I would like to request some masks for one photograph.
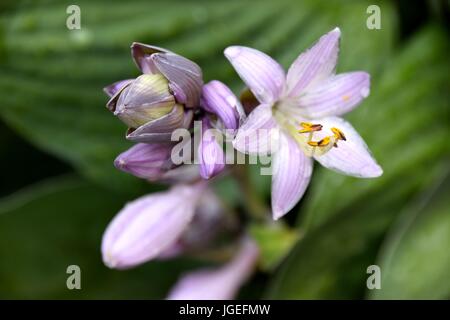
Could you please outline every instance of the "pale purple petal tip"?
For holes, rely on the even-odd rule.
[[[381,176],[383,174],[383,170],[373,157],[364,141],[358,133],[348,122],[341,118],[337,117],[331,117],[320,119],[320,123],[324,126],[322,130],[323,134],[331,132],[331,128],[335,127],[342,131],[346,137],[346,141],[337,141],[337,148],[333,148],[324,155],[315,157],[318,162],[325,167],[343,174],[361,178],[373,178]]]
[[[309,49],[300,55],[292,64],[288,71],[287,78],[287,94],[291,97],[299,97],[306,89],[314,87],[314,85],[334,74],[338,56],[339,49],[340,29],[336,27],[335,29],[321,37],[318,42]]]
[[[153,73],[158,72],[153,62],[150,58],[152,54],[159,53],[167,53],[171,52],[166,49],[160,47],[149,45],[143,43],[133,42],[131,46],[131,53],[134,60],[137,66],[142,73]]]
[[[155,193],[136,199],[125,206],[110,223],[103,236],[102,243],[102,253],[104,264],[111,268],[123,269],[132,267],[158,257],[160,253],[174,244],[185,230],[192,219],[199,195],[201,186],[178,185],[166,192]]]
[[[262,103],[272,104],[277,101],[282,94],[285,82],[285,74],[281,65],[266,54],[255,49],[241,46],[230,46],[223,52],[241,78],[250,89],[258,100]]]
[[[201,176],[205,179],[209,179],[223,171],[225,167],[225,156],[222,145],[221,143],[218,143],[217,139],[220,134],[217,129],[212,129],[207,118],[202,120],[202,135],[200,143],[198,150],[198,154],[200,165],[200,172]]]
[[[115,82],[112,84],[107,86],[103,89],[106,94],[110,97],[112,97],[125,86],[132,82],[134,80],[132,79],[125,79],[127,80],[122,80]]]
[[[238,100],[231,90],[226,85],[219,81],[213,80],[203,86],[202,93],[201,105],[205,110],[218,116],[223,123],[226,129],[237,129],[239,125],[239,120],[240,116],[238,111],[241,107]]]
[[[273,219],[277,220],[290,211],[300,200],[309,184],[313,167],[312,159],[304,155],[295,141],[289,136],[285,134],[280,134],[280,145],[278,151],[274,154],[272,180],[272,209]]]
[[[311,118],[320,118],[330,116],[336,116],[344,114],[352,110],[364,99],[370,94],[370,75],[365,72],[350,72],[332,76],[307,92],[297,100],[299,106],[304,114]]]
[[[229,300],[234,298],[242,284],[246,282],[253,272],[254,272],[259,255],[259,249],[252,239],[244,239],[240,250],[234,258],[228,263],[222,267],[217,269],[205,269],[192,272],[184,275],[172,289],[168,296],[168,300]]]

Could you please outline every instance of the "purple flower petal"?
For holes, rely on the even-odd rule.
[[[224,266],[218,269],[206,269],[200,270],[186,274],[182,277],[172,289],[168,296],[169,300],[229,300],[235,297],[241,285],[250,277],[254,270],[259,256],[259,250],[256,244],[250,239],[246,238],[243,242],[241,249],[235,257],[228,263]]]
[[[176,242],[192,219],[202,187],[202,185],[189,186],[185,185],[178,185],[166,192],[155,193],[137,199],[125,206],[110,223],[103,236],[102,243],[102,249],[103,261],[108,267],[120,269],[129,268],[153,259]]]
[[[117,104],[122,92],[127,88],[130,86],[131,82],[130,80],[130,82],[124,85],[114,93],[114,94],[109,100],[106,105],[109,111],[114,112],[115,112]]]
[[[277,220],[291,210],[296,205],[303,195],[310,181],[313,165],[312,159],[304,155],[295,141],[288,134],[280,134],[280,146],[277,152],[273,154],[273,164],[272,187],[272,207],[273,219]]]
[[[201,104],[205,110],[218,116],[223,123],[226,129],[237,129],[239,125],[239,119],[240,117],[238,111],[241,107],[236,97],[228,87],[220,81],[215,80],[203,85]]]
[[[222,172],[225,167],[225,157],[222,145],[218,144],[214,131],[218,131],[216,129],[212,129],[207,118],[202,119],[202,135],[198,150],[198,154],[200,167],[200,172],[201,176],[205,179],[209,179],[221,172]]]
[[[333,76],[309,90],[297,100],[301,112],[309,118],[320,118],[330,116],[335,116],[344,114],[350,111],[360,103],[365,98],[369,95],[370,81],[370,75],[365,72],[353,72],[349,73],[345,73]]]
[[[124,88],[117,101],[114,113],[118,117],[131,128],[136,128],[148,122],[168,114],[173,108],[175,104],[175,100],[173,96],[170,92],[167,80],[160,74],[143,74],[137,78]]]
[[[174,166],[170,159],[172,145],[165,143],[154,143],[150,144],[142,143],[138,143],[117,157],[114,162],[115,167],[125,172],[127,172],[137,177],[153,181],[158,179],[166,172]]]
[[[266,54],[255,49],[239,46],[231,46],[225,49],[224,54],[233,66],[235,70],[261,103],[272,104],[278,100],[283,90],[285,82],[285,74],[283,68],[274,60]]]
[[[346,138],[346,141],[337,141],[337,148],[333,148],[324,155],[314,157],[318,162],[325,167],[343,174],[363,178],[372,178],[381,176],[383,171],[371,154],[366,144],[354,128],[347,122],[343,119],[338,117],[331,117],[318,120],[313,120],[323,125],[322,131],[320,131],[321,135],[326,135],[327,133],[331,133],[331,128],[334,127],[342,131]],[[320,135],[314,138],[317,139],[321,139]]]
[[[252,111],[244,122],[240,127],[233,142],[234,148],[243,153],[250,154],[270,154],[274,149],[276,147],[279,134],[279,130],[275,119],[272,114],[272,106],[263,104]]]
[[[178,103],[183,104],[188,108],[198,107],[200,99],[203,82],[201,69],[197,64],[179,55],[171,53],[156,53],[151,56],[155,66],[168,80],[170,84],[169,85]]]
[[[175,129],[182,128],[188,128],[191,123],[193,115],[192,111],[183,112],[183,107],[179,105],[175,105],[173,110],[168,114],[160,118],[147,123],[134,130],[130,129],[127,134],[126,139],[137,142],[170,142],[172,133]]]
[[[136,42],[133,42],[131,46],[131,53],[134,60],[139,69],[143,73],[156,73],[157,69],[154,64],[154,63],[150,57],[152,54],[159,53],[168,53],[171,52],[163,48],[158,47]]]
[[[311,88],[317,83],[333,74],[334,72],[338,56],[340,32],[339,28],[336,28],[320,38],[316,44],[298,57],[289,68],[287,76],[287,96],[294,97],[301,95],[306,89]]]
[[[106,94],[111,98],[112,97],[119,91],[124,87],[132,82],[135,79],[125,79],[127,80],[122,80],[115,82],[112,84],[107,86],[103,89]]]

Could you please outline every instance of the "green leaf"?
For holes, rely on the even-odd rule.
[[[282,260],[289,252],[299,237],[299,233],[292,229],[281,223],[265,224],[254,224],[250,226],[249,230],[251,237],[257,242],[261,252],[260,265],[261,269],[265,271],[270,271],[277,267]]]
[[[140,180],[113,169],[112,160],[130,145],[124,138],[125,127],[104,106],[107,100],[102,91],[102,87],[117,80],[136,76],[138,72],[130,57],[129,46],[133,40],[165,46],[198,62],[204,70],[205,80],[219,79],[228,83],[237,89],[242,87],[242,83],[223,56],[225,46],[234,44],[249,45],[265,51],[277,58],[287,67],[300,52],[308,47],[320,36],[336,26],[340,26],[344,35],[340,68],[344,70],[366,69],[376,76],[380,66],[390,54],[394,27],[394,14],[390,4],[381,3],[383,14],[383,28],[377,32],[365,28],[366,8],[370,1],[346,3],[338,1],[307,1],[283,0],[274,2],[270,0],[255,1],[245,0],[213,1],[194,0],[190,1],[155,1],[133,0],[112,5],[106,0],[81,0],[77,2],[81,9],[81,30],[71,31],[66,28],[66,7],[73,2],[68,1],[24,1],[27,5],[17,5],[17,9],[6,11],[0,18],[0,55],[0,93],[2,97],[0,116],[6,123],[38,147],[63,159],[86,176],[118,190],[142,190]]]
[[[0,297],[4,299],[117,299],[140,299],[163,298],[182,270],[197,265],[192,262],[181,260],[175,260],[168,262],[152,262],[135,269],[124,271],[111,270],[102,265],[100,250],[101,236],[109,221],[124,204],[126,200],[123,196],[116,194],[75,177],[63,177],[46,181],[28,188],[0,201],[0,284]],[[81,290],[69,290],[66,286],[66,280],[69,275],[66,271],[69,265],[78,265],[81,269]]]
[[[404,208],[404,204],[398,200],[403,198],[411,190],[405,190],[403,183],[410,189],[424,188],[420,192],[425,192],[446,171],[446,164],[442,163],[433,170],[419,173],[395,185],[389,194],[368,205],[364,203],[354,203],[352,210],[332,218],[321,226],[309,232],[299,241],[272,280],[266,294],[268,298],[281,299],[353,299],[362,298],[366,289],[367,266],[375,264],[376,256],[385,231],[394,220],[397,214]]]
[[[432,196],[428,195],[403,213],[390,231],[382,246],[381,253],[377,263],[381,269],[381,289],[368,292],[369,297],[373,299],[448,299],[450,295],[450,283],[447,279],[450,268],[450,252],[447,247],[450,242],[450,217],[448,196],[450,189],[450,184],[447,174],[447,182],[437,190],[432,190]]]
[[[319,298],[323,299],[362,298],[366,289],[366,268],[374,263],[385,232],[398,214],[412,201],[419,198],[445,174],[449,153],[448,142],[448,104],[445,93],[445,88],[448,81],[448,63],[445,36],[438,28],[427,28],[407,45],[391,63],[378,83],[372,84],[372,95],[367,104],[374,106],[368,111],[369,106],[365,105],[356,110],[350,118],[372,149],[385,171],[383,177],[373,180],[355,179],[336,174],[328,170],[317,170],[312,187],[306,200],[300,227],[307,232],[297,244],[272,281],[268,293],[270,298],[309,299]],[[423,61],[419,66],[416,61]]]

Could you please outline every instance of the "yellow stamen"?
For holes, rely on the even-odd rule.
[[[344,102],[346,102],[350,100],[350,95],[344,95],[342,98]]]
[[[340,129],[333,127],[332,126],[331,130],[334,134],[334,136],[337,140],[341,140],[346,141],[346,138],[344,134]]]
[[[323,147],[327,146],[330,142],[330,137],[326,137],[318,141],[310,141],[307,143],[311,146]]]
[[[315,124],[308,122],[304,122],[300,123],[302,128],[297,132],[302,133],[308,133],[307,137],[303,135],[298,135],[297,141],[307,156],[320,156],[328,152],[333,147],[337,148],[338,146],[337,141],[340,140],[346,141],[346,138],[343,132],[339,129],[334,127],[330,128],[333,134],[333,135],[326,136],[321,139],[317,141],[313,141],[313,136],[315,131],[319,131],[324,127],[320,124]]]
[[[306,133],[310,132],[319,131],[322,129],[322,125],[318,124],[314,124],[309,122],[301,122],[300,125],[304,128],[297,131],[300,133]]]

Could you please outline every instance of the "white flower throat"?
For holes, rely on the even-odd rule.
[[[302,121],[298,124],[293,123],[292,117],[288,117],[282,112],[274,108],[274,116],[281,127],[288,131],[291,136],[297,143],[306,156],[311,157],[324,155],[334,147],[338,148],[338,140],[346,141],[346,138],[343,132],[339,129],[335,127],[330,128],[332,134],[319,138],[314,137],[315,133],[322,131],[323,127],[320,123],[314,123],[306,121]]]

